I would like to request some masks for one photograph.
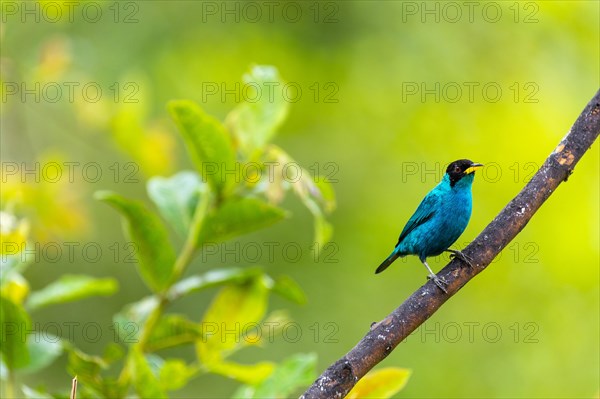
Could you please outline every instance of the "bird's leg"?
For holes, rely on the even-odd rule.
[[[472,263],[470,262],[474,260],[460,251],[456,250],[448,249],[444,252],[449,252],[451,253],[450,258],[452,259],[456,257],[465,263],[470,267],[473,267]]]
[[[433,280],[436,285],[445,293],[447,293],[446,287],[447,283],[441,278],[437,277],[436,275],[427,264],[426,260],[421,260],[424,265],[427,269],[429,273],[428,278],[429,279]]]

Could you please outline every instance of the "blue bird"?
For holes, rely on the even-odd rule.
[[[446,282],[435,275],[427,263],[426,258],[439,255],[444,252],[448,252],[470,265],[469,258],[457,250],[448,249],[460,236],[467,227],[472,211],[472,196],[471,189],[474,178],[474,172],[484,166],[466,159],[462,159],[453,162],[448,166],[442,181],[427,194],[411,217],[402,231],[393,252],[385,259],[377,269],[375,273],[381,273],[398,258],[408,255],[417,255],[429,272],[429,277],[442,291],[447,292],[445,286]]]

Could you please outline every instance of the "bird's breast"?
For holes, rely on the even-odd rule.
[[[457,240],[467,227],[471,215],[472,205],[470,191],[468,196],[464,195],[454,195],[451,193],[446,193],[441,200],[433,217],[413,230],[400,244],[400,251],[403,252],[418,255],[422,257],[437,256],[447,249]]]

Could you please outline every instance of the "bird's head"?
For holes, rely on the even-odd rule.
[[[450,163],[446,170],[446,174],[448,177],[451,187],[454,187],[458,182],[465,183],[469,186],[472,182],[474,177],[474,172],[478,169],[482,168],[484,165],[479,163],[475,163],[467,159],[462,159]]]

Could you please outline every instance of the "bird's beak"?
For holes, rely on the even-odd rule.
[[[483,168],[484,165],[479,163],[472,163],[470,167],[465,170],[465,175],[473,173],[477,170]]]

